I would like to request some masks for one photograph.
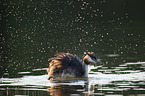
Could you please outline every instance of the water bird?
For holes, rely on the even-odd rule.
[[[49,64],[49,68],[47,70],[48,76],[48,80],[60,79],[64,79],[70,77],[79,78],[88,77],[88,68],[89,64],[94,63],[100,62],[96,57],[94,52],[88,52],[84,58],[83,59],[83,64],[81,61],[78,57],[78,56],[68,53],[60,53],[55,55],[55,57],[49,59],[49,61],[52,61]]]

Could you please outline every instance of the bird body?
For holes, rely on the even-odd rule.
[[[96,58],[94,53],[87,54],[84,58],[83,60],[83,64],[81,61],[76,55],[73,55],[69,53],[59,53],[61,54],[57,54],[56,57],[48,59],[52,61],[49,63],[49,67],[47,71],[48,73],[48,77],[49,81],[51,79],[63,78],[62,79],[69,77],[75,77],[77,78],[88,77],[88,65],[91,63],[95,63],[97,61],[99,62]]]

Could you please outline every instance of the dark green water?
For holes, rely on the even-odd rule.
[[[117,96],[145,96],[145,17],[144,7],[145,1],[143,0],[138,1],[134,0],[85,0],[77,0],[73,1],[69,0],[22,0],[2,0],[0,2],[2,6],[1,7],[0,19],[1,23],[1,46],[0,83],[0,95],[5,96],[28,96],[53,95],[58,96],[62,95],[67,96],[71,95],[82,96],[86,95]],[[52,83],[47,80],[47,75],[46,71],[49,65],[48,58],[52,57],[56,53],[63,52],[67,52],[78,55],[82,59],[84,55],[84,52],[88,52],[91,51],[95,52],[97,56],[102,62],[102,64],[95,64],[90,66],[90,71],[88,80],[65,81]]]

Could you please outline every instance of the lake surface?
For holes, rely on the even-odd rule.
[[[10,78],[6,77],[0,79],[0,94],[4,96],[28,96],[32,95],[37,96],[44,94],[42,95],[55,95],[59,96],[66,95],[73,95],[77,96],[84,95],[88,95],[111,96],[120,96],[124,95],[124,96],[128,95],[139,96],[144,96],[145,94],[145,87],[144,89],[145,83],[145,71],[144,73],[145,66],[145,62],[129,62],[131,63],[126,63],[122,64],[117,67],[110,67],[112,68],[101,66],[103,65],[97,66],[93,65],[89,67],[90,71],[88,79],[84,79],[77,80],[79,79],[74,80],[60,81],[54,81],[54,82],[47,80],[47,75],[34,75],[33,73],[37,72],[46,71],[47,68],[37,69],[32,69],[32,71],[23,72],[19,72],[17,73],[21,75],[21,77],[14,78]]]
[[[0,16],[1,24],[1,50],[0,81],[0,96],[43,96],[47,95],[62,96],[87,96],[85,95],[96,96],[145,96],[145,26],[145,13],[141,11],[144,9],[144,0],[137,1],[133,0],[129,1],[129,0],[109,0],[80,0],[74,1],[66,0],[57,1],[59,0],[36,0],[4,1],[4,0],[0,2],[2,4],[2,8]],[[52,81],[47,80],[47,73],[46,71],[49,65],[48,59],[54,56],[54,54],[62,52],[68,52],[76,55],[82,60],[85,52],[92,52],[92,51],[96,53],[97,58],[101,60],[102,63],[98,64],[93,64],[89,66],[89,77],[85,79],[67,80],[50,82]]]

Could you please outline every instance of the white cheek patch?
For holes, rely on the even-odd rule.
[[[88,57],[88,61],[92,63],[95,63],[95,61],[90,58],[92,57]]]

